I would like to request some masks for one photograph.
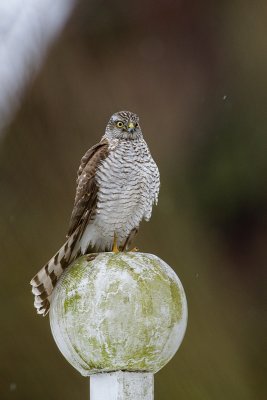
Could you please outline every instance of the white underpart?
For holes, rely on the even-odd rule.
[[[153,204],[157,202],[159,187],[159,174],[157,166],[152,158],[146,143],[143,138],[136,140],[120,140],[116,147],[111,150],[110,155],[105,159],[97,172],[96,179],[99,187],[97,208],[94,220],[89,223],[81,239],[80,243],[83,254],[89,245],[94,246],[100,250],[111,249],[113,242],[115,233],[118,241],[118,245],[122,246],[129,235],[134,228],[138,228],[142,219],[149,220],[151,216]],[[113,143],[109,143],[112,149]]]

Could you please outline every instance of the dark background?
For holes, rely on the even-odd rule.
[[[161,172],[161,189],[158,207],[154,211],[151,222],[143,224],[135,244],[143,251],[157,254],[173,267],[183,283],[187,295],[189,310],[188,328],[182,346],[172,361],[156,375],[155,399],[204,400],[265,400],[266,362],[266,328],[264,311],[267,246],[267,134],[266,130],[267,86],[267,1],[194,1],[148,0],[132,1],[80,1],[61,35],[50,50],[40,72],[29,86],[22,105],[0,144],[0,210],[1,288],[0,396],[1,400],[18,399],[88,399],[88,383],[61,356],[51,336],[48,319],[35,315],[29,280],[55,252],[64,240],[73,203],[77,167],[83,153],[100,139],[110,115],[119,110],[128,109],[139,114],[144,135]]]

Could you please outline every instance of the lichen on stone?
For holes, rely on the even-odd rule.
[[[77,260],[66,270],[54,291],[51,306],[50,318],[52,330],[59,348],[71,364],[84,375],[89,375],[97,372],[122,370],[155,372],[164,366],[175,353],[181,342],[186,327],[187,315],[187,307],[182,285],[173,270],[163,261],[151,254],[135,253],[101,253],[92,260],[88,260],[88,256],[81,257]]]

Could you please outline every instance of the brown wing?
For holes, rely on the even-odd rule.
[[[98,167],[102,160],[106,158],[108,154],[108,144],[107,140],[103,140],[88,150],[82,158],[80,166],[78,170],[77,185],[76,194],[75,199],[74,206],[71,217],[67,237],[71,235],[86,214],[86,218],[90,217],[95,209],[97,201],[97,193],[98,189],[95,178],[96,172]]]

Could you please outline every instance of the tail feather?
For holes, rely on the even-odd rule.
[[[37,310],[37,313],[45,316],[49,312],[50,304],[50,298],[53,290],[59,278],[63,272],[67,267],[77,256],[79,252],[79,248],[75,245],[80,235],[81,231],[80,227],[78,227],[67,240],[64,244],[59,250],[39,272],[34,276],[30,282],[32,289],[32,293],[35,295],[34,306]]]

